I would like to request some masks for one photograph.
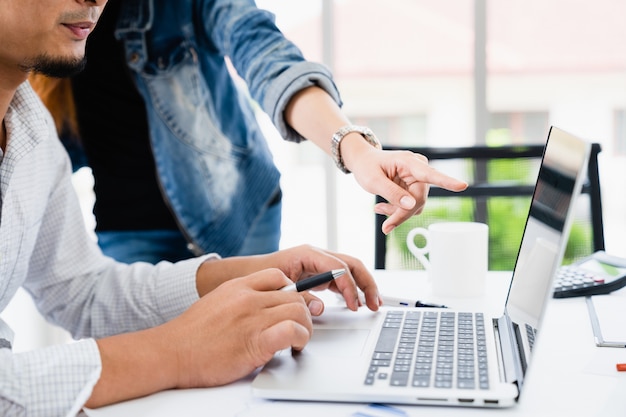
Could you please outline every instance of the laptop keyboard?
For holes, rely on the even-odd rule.
[[[528,343],[529,341],[529,347],[532,353],[536,336],[537,330],[528,324],[525,324],[526,329],[527,333]]]
[[[385,321],[377,342],[365,381],[365,385],[373,385],[382,380],[392,386],[401,386],[472,389],[489,389],[487,352],[485,334],[484,317],[482,313],[465,313],[441,311],[393,311],[386,312]]]

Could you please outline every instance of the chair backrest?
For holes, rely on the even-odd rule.
[[[376,214],[375,229],[375,269],[418,269],[422,268],[406,247],[406,236],[413,227],[425,227],[436,221],[477,221],[487,223],[490,229],[490,254],[489,269],[494,270],[512,270],[518,250],[544,146],[538,145],[479,146],[450,148],[418,147],[413,148],[384,146],[390,150],[408,150],[425,155],[431,165],[438,167],[449,174],[464,178],[470,177],[468,189],[458,194],[436,187],[431,187],[426,207],[422,213],[401,225],[386,237],[381,231],[381,226],[386,216]],[[564,263],[568,263],[580,257],[604,248],[603,222],[598,164],[598,155],[602,147],[594,142],[588,168],[588,177],[583,187],[583,195],[579,202],[584,208],[578,211],[584,213],[575,220],[570,237]],[[377,202],[385,201],[377,195]]]

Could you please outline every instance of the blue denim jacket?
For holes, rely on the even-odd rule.
[[[254,115],[253,105],[231,76],[224,58],[228,57],[239,75],[245,80],[251,96],[271,118],[285,139],[298,142],[304,139],[284,123],[283,112],[290,98],[298,91],[308,86],[317,85],[325,89],[341,105],[339,94],[325,66],[305,61],[299,49],[286,40],[274,24],[274,17],[271,13],[258,9],[252,0],[124,0],[114,35],[125,44],[126,58],[137,87],[146,104],[152,146],[161,187],[173,212],[197,254],[215,252],[225,256],[237,253],[251,225],[279,187],[279,173]]]

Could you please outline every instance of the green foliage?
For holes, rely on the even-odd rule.
[[[568,242],[565,252],[563,264],[567,265],[585,256],[589,255],[593,252],[592,235],[592,229],[590,224],[582,221],[575,221],[572,225]]]

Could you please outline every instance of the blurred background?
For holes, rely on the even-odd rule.
[[[386,146],[458,146],[544,143],[551,124],[602,146],[599,162],[607,252],[626,258],[626,194],[622,182],[626,175],[626,45],[626,2],[619,0],[477,0],[471,1],[385,0],[257,0],[258,6],[275,13],[278,26],[302,50],[307,59],[324,63],[332,69],[347,113],[354,123],[370,126]],[[350,175],[341,174],[321,151],[310,143],[292,144],[281,139],[265,115],[259,111],[276,162],[283,175],[283,233],[281,248],[307,243],[355,255],[372,269],[374,265],[374,197],[361,189]],[[29,328],[16,336],[15,350],[24,350],[68,339],[66,333],[49,327],[35,312],[28,296],[21,292],[3,315],[15,328]],[[82,169],[73,178],[83,206],[88,229],[92,229],[93,184],[89,170]],[[465,171],[443,165],[440,169],[467,180]]]

